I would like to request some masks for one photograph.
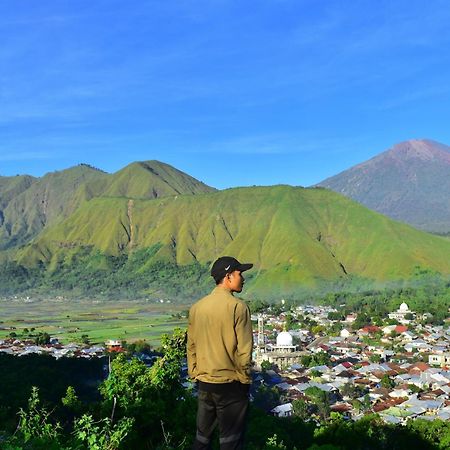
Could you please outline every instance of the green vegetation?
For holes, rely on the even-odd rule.
[[[301,357],[301,364],[306,367],[312,367],[331,364],[330,363],[330,358],[329,354],[323,351],[321,351],[311,355],[305,355]]]
[[[168,262],[155,260],[152,264],[152,259],[161,246],[156,245],[149,248],[137,250],[129,255],[109,256],[88,248],[75,251],[65,261],[55,261],[51,270],[47,270],[41,263],[38,268],[27,268],[11,261],[5,264],[0,274],[0,290],[3,295],[23,294],[47,298],[53,296],[64,296],[70,298],[97,298],[113,300],[120,299],[170,299],[181,303],[206,295],[213,287],[208,267],[197,263],[181,266]]]
[[[409,281],[417,270],[432,270],[446,277],[450,272],[450,242],[443,238],[424,233],[375,213],[339,195],[323,189],[307,189],[284,186],[267,187],[231,189],[214,193],[168,197],[151,200],[130,200],[122,197],[94,198],[81,204],[67,219],[43,230],[31,244],[0,257],[6,270],[0,270],[0,289],[3,294],[22,292],[56,292],[74,296],[102,296],[107,298],[150,296],[189,301],[204,294],[210,289],[209,265],[219,254],[229,254],[255,263],[255,269],[247,274],[246,297],[298,299],[321,293],[367,289],[401,280]]]
[[[344,291],[325,295],[316,299],[318,303],[339,307],[341,313],[345,315],[354,312],[358,312],[358,320],[356,327],[367,325],[384,323],[389,312],[397,310],[402,303],[406,302],[411,310],[419,313],[419,322],[437,324],[443,324],[448,315],[447,312],[450,307],[450,281],[436,273],[432,271],[417,268],[412,279],[405,285],[398,284],[391,287],[380,289],[365,289],[358,292]]]
[[[33,354],[19,357],[0,353],[0,395],[0,429],[5,426],[9,429],[15,428],[16,413],[27,406],[27,399],[34,385],[37,388],[47,404],[53,405],[49,410],[59,404],[62,397],[66,395],[68,386],[73,386],[79,398],[85,405],[97,400],[99,396],[97,388],[103,377],[103,366],[107,363],[107,359],[62,358],[58,360],[50,356]]]
[[[0,249],[15,248],[30,241],[44,229],[65,219],[88,200],[98,197],[122,197],[130,199],[139,198],[152,198],[183,194],[191,194],[215,191],[213,189],[168,165],[157,161],[136,162],[113,174],[108,174],[88,165],[83,164],[61,171],[51,172],[39,179],[27,176],[7,177],[0,177]]]
[[[28,242],[37,235],[47,226],[54,224],[71,214],[76,206],[73,202],[75,192],[83,184],[104,174],[87,166],[77,166],[72,168],[61,171],[49,173],[41,178],[20,177],[22,182],[18,182],[18,177],[11,178],[8,184],[9,194],[5,199],[0,193],[2,198],[0,206],[3,219],[0,224],[0,249],[13,248]]]

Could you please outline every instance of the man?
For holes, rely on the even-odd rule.
[[[189,315],[187,350],[189,376],[198,382],[199,391],[198,396],[197,431],[193,449],[211,449],[211,437],[217,423],[219,427],[221,450],[242,449],[245,424],[248,406],[248,393],[251,382],[250,368],[253,343],[251,318],[249,309],[243,301],[233,296],[234,292],[241,293],[244,283],[243,272],[253,267],[253,264],[242,264],[233,257],[223,256],[215,261],[211,269],[211,275],[217,284],[212,293],[200,300],[191,307]]]

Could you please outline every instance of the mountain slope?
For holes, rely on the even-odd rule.
[[[335,280],[354,275],[377,280],[409,278],[417,265],[450,275],[450,241],[417,230],[407,225],[395,222],[340,195],[324,189],[307,189],[284,186],[237,188],[214,193],[149,200],[128,200],[120,198],[96,198],[86,203],[64,222],[46,230],[32,243],[15,255],[20,264],[34,268],[42,261],[51,271],[70,263],[79,251],[119,256],[150,248],[156,249],[151,256],[144,260],[135,275],[159,262],[166,262],[182,266],[193,264],[206,266],[218,256],[224,254],[234,255],[239,259],[256,263],[249,285],[249,292],[267,292],[272,289],[281,292],[295,291],[301,285],[314,285],[320,280]]]
[[[333,190],[349,197],[370,208],[397,220],[403,221],[421,229],[437,232],[450,232],[450,147],[428,140],[412,140],[401,143],[371,159],[323,181],[319,185]]]
[[[83,187],[84,191],[82,195],[87,199],[104,196],[111,197],[141,198],[148,199],[181,194],[196,194],[216,191],[210,187],[181,171],[167,164],[155,160],[149,161],[135,162],[129,165],[115,173],[104,177],[100,180],[95,180],[87,184]]]
[[[38,179],[34,179],[30,183],[23,182],[24,189],[20,192],[16,192],[3,210],[3,222],[0,227],[0,249],[9,248],[26,243],[40,232],[45,226],[53,224],[61,217],[66,216],[73,211],[72,197],[81,184],[94,178],[102,176],[102,172],[85,165],[80,165],[66,170],[49,173]],[[6,192],[0,192],[1,202],[5,200]],[[31,177],[24,177],[26,181]]]
[[[12,248],[27,243],[44,229],[67,217],[86,201],[96,197],[154,198],[180,194],[192,194],[215,191],[214,189],[178,170],[166,164],[155,161],[133,163],[113,174],[108,174],[84,164],[61,171],[50,173],[39,179],[28,177],[20,177],[0,178],[0,249]],[[23,187],[20,191],[18,185]]]
[[[3,210],[13,198],[20,194],[29,188],[36,180],[36,178],[26,175],[19,175],[15,176],[9,177],[4,177],[0,176],[0,209]]]

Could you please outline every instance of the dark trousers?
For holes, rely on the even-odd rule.
[[[211,449],[211,439],[215,428],[218,424],[220,436],[220,450],[236,450],[243,449],[243,443],[246,419],[248,408],[248,394],[249,386],[236,382],[218,385],[213,385],[205,383],[200,383],[198,395],[197,430],[196,437],[193,447],[194,450],[204,450]]]

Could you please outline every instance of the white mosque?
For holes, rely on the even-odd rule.
[[[293,344],[293,336],[287,331],[283,331],[279,333],[276,339],[276,344],[265,344],[264,341],[264,332],[263,334],[264,325],[262,316],[258,316],[258,341],[255,358],[256,365],[261,366],[262,361],[268,361],[273,364],[278,366],[280,368],[284,368],[300,362],[300,358],[305,353],[298,350],[298,346]]]
[[[410,310],[408,305],[404,302],[400,305],[400,306],[398,310],[388,314],[389,318],[392,319],[396,320],[401,323],[406,324],[407,324],[411,321],[409,320],[404,317],[408,314],[412,314],[414,317],[416,313]]]

